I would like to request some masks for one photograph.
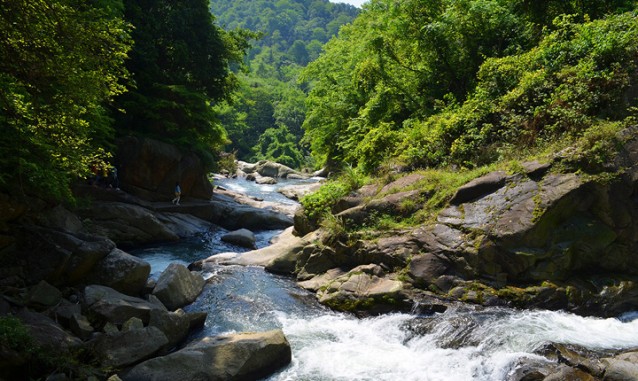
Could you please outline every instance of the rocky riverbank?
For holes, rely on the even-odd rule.
[[[424,178],[420,173],[396,175],[392,181],[367,185],[337,203],[332,212],[345,228],[335,232],[320,228],[301,211],[295,215],[295,235],[288,231],[276,246],[252,252],[211,257],[193,265],[205,268],[207,263],[258,264],[270,271],[295,276],[301,286],[316,293],[321,302],[335,309],[365,315],[412,309],[416,304],[423,313],[440,312],[458,304],[563,310],[590,316],[612,317],[638,309],[638,271],[634,265],[638,259],[638,204],[636,200],[638,181],[638,139],[635,128],[623,132],[624,145],[599,176],[568,170],[578,159],[577,154],[563,151],[547,162],[526,162],[515,172],[494,171],[461,186],[431,223],[399,230],[381,230],[358,235],[355,228],[379,215],[403,216],[419,209],[430,195],[421,185]],[[637,380],[636,351],[621,353],[599,353],[548,343],[550,349],[538,351],[551,365],[523,364],[512,380]]]
[[[282,229],[292,225],[292,217],[275,211],[238,203],[229,196],[216,194],[209,200],[186,197],[179,207],[166,201],[149,202],[121,190],[79,185],[75,190],[80,206],[69,208],[59,205],[52,207],[38,200],[18,201],[7,196],[0,197],[1,222],[0,319],[8,336],[0,337],[0,367],[1,379],[27,379],[40,376],[47,369],[57,369],[52,376],[56,379],[109,379],[113,380],[190,379],[201,377],[224,380],[251,379],[267,375],[291,361],[290,345],[280,330],[260,333],[246,333],[188,341],[190,333],[201,328],[206,318],[206,313],[184,312],[181,308],[195,300],[206,284],[201,274],[176,264],[170,265],[156,281],[149,279],[150,265],[122,250],[151,243],[173,241],[207,231],[214,224],[230,229]]]

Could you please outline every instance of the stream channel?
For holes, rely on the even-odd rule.
[[[212,279],[198,299],[185,310],[209,312],[205,327],[196,337],[248,331],[263,331],[281,327],[292,346],[292,363],[267,380],[326,380],[389,380],[413,381],[482,380],[486,381],[507,380],[521,360],[543,363],[544,358],[533,353],[549,342],[578,345],[594,350],[630,349],[638,347],[638,312],[608,319],[588,318],[566,313],[540,310],[524,311],[501,308],[476,309],[470,306],[428,316],[400,313],[360,319],[348,314],[334,312],[318,304],[314,295],[298,287],[292,278],[267,273],[260,267],[220,266],[204,276]],[[185,264],[223,252],[242,252],[247,250],[221,242],[220,237],[228,231],[215,226],[209,233],[172,244],[144,248],[131,252],[151,263],[153,277],[157,277],[172,262]],[[215,180],[227,189],[270,201],[294,203],[275,191],[292,182],[283,182],[277,185],[260,185],[241,179]],[[281,231],[256,231],[258,248],[267,246],[270,239]]]

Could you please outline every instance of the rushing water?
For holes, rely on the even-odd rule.
[[[616,319],[587,318],[561,312],[541,311],[521,311],[501,308],[475,309],[470,307],[455,309],[430,316],[418,316],[407,314],[394,314],[362,319],[328,310],[317,303],[314,296],[296,286],[292,279],[271,274],[258,267],[221,266],[206,275],[211,280],[198,300],[186,309],[209,312],[205,328],[199,335],[205,336],[231,332],[258,331],[282,328],[293,349],[293,363],[268,380],[399,380],[404,381],[467,380],[506,381],[521,359],[541,363],[549,361],[533,353],[549,342],[577,345],[596,350],[614,350],[638,347],[638,313],[630,313]],[[206,234],[174,244],[142,249],[134,253],[150,262],[156,277],[171,261],[186,264],[217,253],[245,250],[222,242],[218,239],[225,231],[219,227]],[[278,200],[280,196],[272,195],[277,186],[261,187],[243,180],[223,180],[223,187],[269,200]],[[258,247],[264,247],[277,231],[258,232]]]

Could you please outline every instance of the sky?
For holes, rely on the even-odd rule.
[[[368,0],[330,0],[331,2],[336,3],[347,3],[355,6],[360,8],[363,3],[367,1]]]

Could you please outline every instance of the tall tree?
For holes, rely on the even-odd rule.
[[[226,135],[211,107],[212,103],[226,99],[237,84],[236,79],[230,68],[232,64],[241,62],[248,42],[241,32],[232,33],[226,32],[215,26],[213,17],[209,12],[207,0],[126,0],[125,17],[134,27],[133,36],[135,43],[128,66],[131,73],[134,87],[130,92],[119,99],[119,107],[125,111],[120,116],[118,125],[123,131],[145,134],[174,143],[185,149],[194,149],[203,159],[210,159],[210,153],[226,143]]]
[[[34,192],[53,198],[60,198],[70,195],[69,183],[78,176],[87,174],[90,164],[105,153],[104,145],[112,135],[109,119],[104,104],[126,90],[119,81],[127,75],[124,64],[130,46],[129,29],[120,16],[122,5],[120,0],[32,0],[28,1],[0,0],[0,76],[0,123],[2,130],[0,137],[0,187],[9,193]]]

